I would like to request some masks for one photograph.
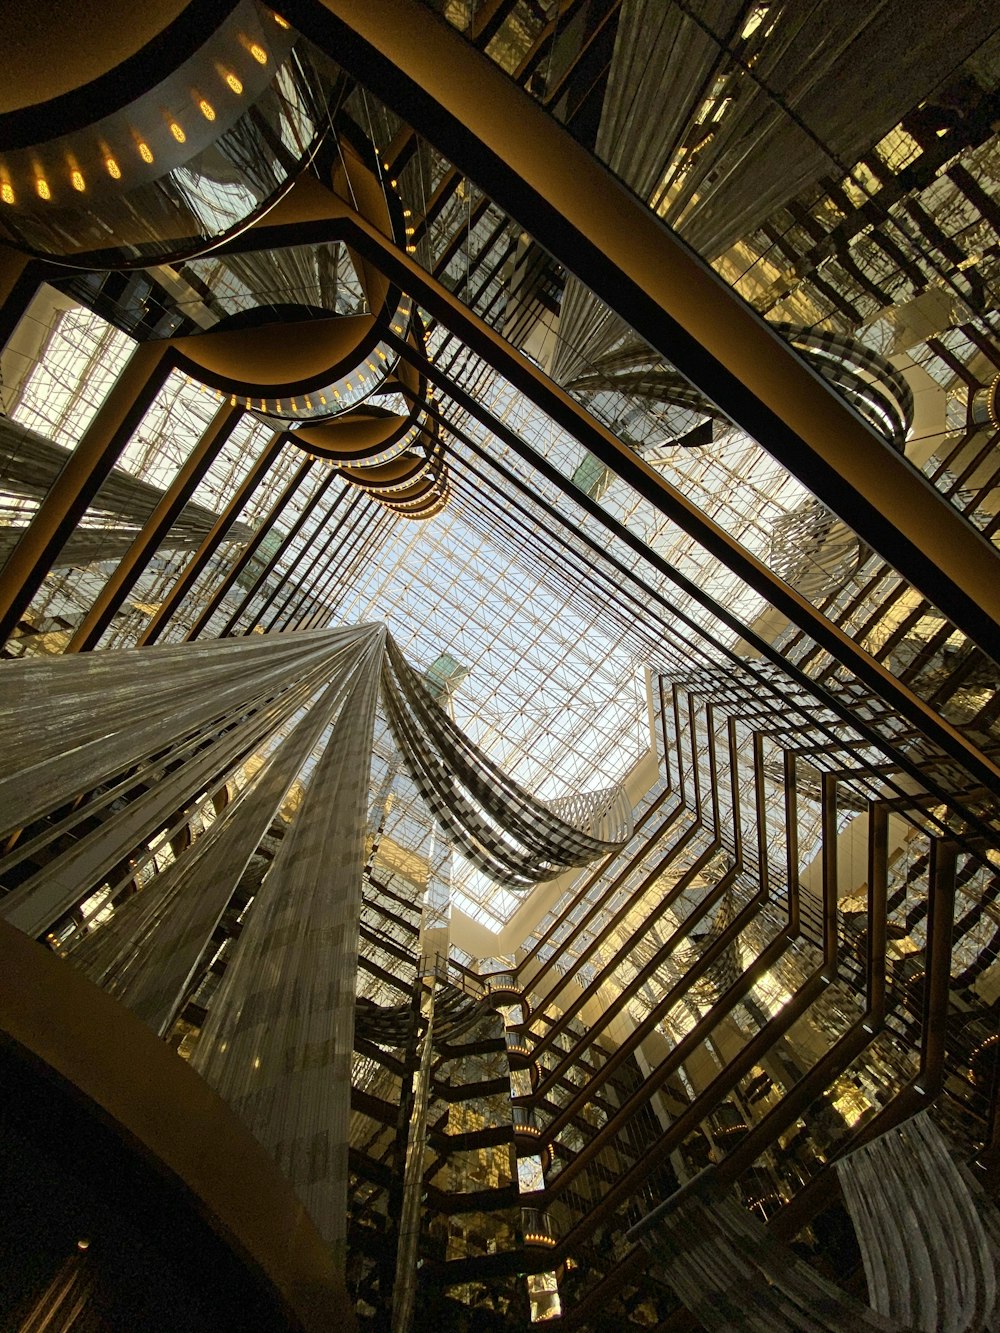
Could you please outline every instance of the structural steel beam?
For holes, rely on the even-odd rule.
[[[394,281],[553,420],[633,486],[636,491],[738,575],[847,668],[891,708],[916,725],[936,745],[963,764],[989,791],[1000,792],[1000,767],[838,627],[675,488],[661,474],[620,441],[532,363],[516,351],[415,262],[360,217],[345,210],[341,219],[321,224],[328,239],[343,240],[379,263]],[[515,449],[609,528],[619,530],[613,518],[455,384],[437,366],[390,332],[386,339],[434,385]],[[672,567],[630,531],[621,530],[622,539],[641,551],[646,559],[734,631],[749,637],[760,651],[783,670],[798,674],[773,645],[757,637],[724,607]],[[844,706],[816,682],[802,676],[805,687],[843,714]]]
[[[218,585],[185,638],[187,642],[196,639],[220,606],[224,598],[239,576],[247,568],[282,513],[306,479],[314,464],[314,459],[307,456],[287,485],[235,562]]]
[[[487,192],[493,200],[731,418],[753,436],[984,651],[1000,661],[1000,558],[994,548],[907,462],[878,437],[693,251],[499,68],[417,0],[286,0],[285,15]]]
[[[54,559],[83,516],[172,368],[171,349],[161,342],[138,345],[35,514],[25,534],[11,554],[0,576],[0,644],[6,641],[52,567]]]
[[[155,642],[163,632],[172,616],[193,587],[199,576],[218,549],[243,508],[264,480],[283,447],[284,437],[279,431],[271,437],[208,533],[137,641],[137,646],[142,647]]]
[[[216,458],[224,447],[243,413],[242,409],[225,403],[218,411],[124,556],[120,561],[83,620],[74,633],[65,651],[70,652],[91,650],[96,646],[117,612]]]

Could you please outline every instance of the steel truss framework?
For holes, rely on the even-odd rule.
[[[969,319],[964,341],[931,339],[926,364],[958,366],[968,404],[926,476],[881,442],[743,301],[551,117],[574,71],[530,96],[551,28],[505,0],[476,6],[463,38],[411,0],[289,0],[282,13],[357,81],[345,103],[412,211],[413,248],[401,247],[318,183],[326,160],[276,215],[217,248],[216,259],[297,245],[347,248],[412,299],[428,326],[426,350],[391,332],[385,341],[432,391],[418,403],[448,442],[450,506],[425,525],[409,525],[271,424],[188,381],[182,346],[141,326],[134,354],[95,316],[62,313],[6,410],[75,452],[43,496],[10,509],[25,530],[0,576],[0,622],[9,653],[147,646],[387,618],[406,653],[425,666],[444,650],[474,670],[452,706],[477,743],[541,796],[624,778],[644,753],[652,714],[660,771],[638,800],[636,833],[623,850],[575,879],[514,938],[520,901],[479,876],[454,871],[455,903],[519,954],[484,961],[470,949],[429,965],[424,895],[446,861],[378,718],[360,919],[349,1151],[348,1278],[364,1320],[388,1319],[399,1254],[421,1255],[421,1300],[483,1302],[498,1319],[523,1317],[522,1272],[561,1294],[564,1324],[686,1324],[628,1227],[704,1164],[778,1236],[821,1248],[838,1200],[836,1160],[926,1105],[994,1182],[1000,1139],[994,972],[1000,953],[997,895],[997,725],[996,432],[972,419],[984,358],[999,363],[988,322]],[[517,350],[553,304],[559,268],[568,270],[726,417],[714,454],[659,457],[624,443],[623,415],[648,413],[625,393],[584,406]],[[146,832],[134,864],[92,883],[53,928],[60,949],[182,859],[217,817],[202,797]],[[185,1052],[195,1044],[243,929],[243,913],[294,824],[295,792],[253,852],[171,1035]],[[116,466],[158,489],[124,553],[112,542],[81,572],[57,573],[74,531],[101,527],[99,499]],[[120,795],[116,785],[30,822],[4,846],[0,877],[13,890]],[[807,578],[767,547],[775,517],[791,514],[809,531],[839,514],[852,557],[849,579]],[[58,267],[3,252],[0,334],[13,335],[42,281],[61,282]],[[416,1245],[399,1230],[417,1095],[426,1133],[424,1226]],[[185,551],[170,549],[168,533],[190,503],[216,516]],[[581,79],[612,32],[617,6],[607,3],[579,46]],[[252,777],[250,761],[215,792],[220,805]],[[552,23],[571,23],[582,7],[567,2]],[[404,408],[418,404],[402,379],[394,392]],[[513,1152],[532,1191],[519,1192]],[[107,292],[96,309],[121,317]]]

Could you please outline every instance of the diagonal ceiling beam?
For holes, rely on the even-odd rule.
[[[630,484],[640,494],[734,572],[856,675],[864,684],[993,792],[1000,792],[1000,769],[972,740],[948,722],[816,608],[738,542],[543,373],[473,313],[411,257],[332,195],[330,218],[303,222],[296,234],[303,245],[318,239],[345,241],[382,268],[388,277],[516,388],[530,398],[541,411]],[[622,538],[639,543],[646,558],[723,622],[754,641],[761,653],[787,672],[796,670],[771,643],[754,637],[751,630],[714,602],[708,590],[692,584],[634,535],[625,533]],[[487,425],[491,414],[451,382],[445,372],[390,333],[387,341],[396,342],[401,356],[417,363],[428,380]],[[551,479],[574,492],[574,498],[607,525],[615,521],[553,468]],[[803,676],[806,687],[838,711],[847,707]],[[263,226],[255,242],[263,247],[281,240]],[[552,466],[532,451],[532,464],[544,471]],[[502,422],[491,427],[502,435]]]
[[[478,184],[531,235],[632,326],[634,330],[771,453],[935,605],[953,624],[994,658],[1000,660],[1000,556],[911,464],[890,449],[689,247],[493,63],[417,0],[287,0],[287,17]]]

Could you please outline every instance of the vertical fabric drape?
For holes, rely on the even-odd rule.
[[[853,1333],[857,1330],[878,1330],[882,1333],[910,1333],[906,1326],[878,1314],[846,1294],[770,1234],[761,1219],[748,1213],[739,1203],[716,1192],[704,1172],[644,1224],[641,1239],[654,1258],[658,1272],[708,1333]]]
[[[349,689],[308,782],[302,802],[260,890],[205,1023],[192,1064],[218,1090],[273,1155],[341,1262],[345,1253],[347,1165],[351,1058],[368,787],[375,713],[385,633],[382,627],[367,631]]]
[[[116,910],[110,921],[96,932],[81,938],[69,952],[69,959],[162,1035],[168,1031],[201,956],[250,859],[324,731],[342,703],[357,649],[342,652],[343,663],[335,678],[288,735],[274,748],[246,788],[229,804],[209,830],[151,884]]]
[[[239,710],[250,709],[299,681],[312,667],[323,667],[341,647],[367,632],[361,627],[157,646],[156,650],[132,649],[49,658],[24,659],[2,665],[0,680],[0,832],[17,829],[152,755],[166,751],[204,728],[206,741]]]
[[[969,1333],[1000,1327],[1000,1286],[997,1273],[997,1211],[986,1199],[977,1199],[965,1175],[950,1155],[944,1139],[925,1111],[837,1162],[840,1185],[860,1244],[872,1307],[922,1333]]]

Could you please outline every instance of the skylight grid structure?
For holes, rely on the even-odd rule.
[[[1000,1107],[997,728],[1000,724],[1000,352],[998,344],[1000,33],[986,6],[916,0],[903,42],[896,6],[695,0],[286,0],[155,0],[130,14],[9,16],[9,87],[0,107],[0,629],[5,825],[0,850],[0,1176],[11,1204],[0,1231],[12,1327],[144,1329],[516,1329],[558,1318],[567,1329],[813,1328],[832,1309],[843,1326],[994,1328]],[[891,1223],[920,1198],[905,1237]]]

